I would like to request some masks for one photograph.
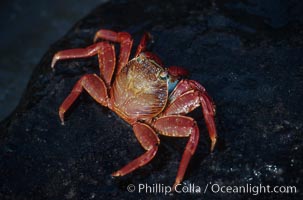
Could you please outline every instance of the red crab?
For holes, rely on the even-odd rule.
[[[84,89],[100,104],[110,109],[132,126],[136,137],[146,152],[142,155],[132,161],[119,170],[113,173],[112,176],[123,176],[146,164],[153,159],[158,149],[160,142],[157,134],[173,137],[189,137],[178,171],[174,186],[181,183],[190,160],[196,149],[199,139],[199,129],[195,120],[185,115],[201,105],[202,111],[205,119],[211,141],[211,152],[215,145],[217,136],[214,118],[215,112],[215,105],[203,86],[193,80],[181,79],[187,72],[185,69],[175,66],[164,68],[162,62],[156,55],[145,51],[147,42],[152,36],[148,33],[144,34],[137,48],[134,58],[129,60],[133,40],[128,32],[116,32],[101,29],[96,34],[94,40],[103,39],[103,40],[85,48],[74,49],[59,51],[54,55],[51,66],[53,68],[58,60],[78,58],[83,58],[98,55],[100,75],[94,74],[87,74],[81,77],[75,85],[71,92],[61,105],[59,109],[59,115],[63,125],[64,121],[64,115],[80,94]],[[115,42],[120,43],[120,54],[117,64],[114,46],[111,42]]]

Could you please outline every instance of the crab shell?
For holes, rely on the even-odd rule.
[[[131,60],[121,71],[117,76],[113,84],[111,92],[113,110],[126,121],[131,124],[138,120],[147,120],[160,114],[164,109],[168,99],[169,88],[173,88],[179,80],[168,74],[167,69],[165,69],[152,59],[147,58],[143,52],[139,56]]]

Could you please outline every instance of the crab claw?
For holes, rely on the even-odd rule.
[[[178,76],[183,76],[187,77],[189,74],[189,72],[185,69],[181,67],[177,66],[170,66],[168,69],[169,74],[173,76],[180,77]]]

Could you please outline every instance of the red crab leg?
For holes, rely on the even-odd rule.
[[[183,80],[177,85],[175,89],[172,93],[170,97],[170,103],[164,111],[162,115],[167,115],[186,114],[190,112],[196,108],[201,105],[205,121],[209,134],[211,141],[211,152],[214,148],[216,143],[217,138],[217,134],[214,117],[215,113],[215,106],[212,100],[205,90],[205,88],[195,81],[189,80]]]
[[[154,157],[158,149],[158,144],[159,146],[160,141],[155,132],[151,127],[146,124],[137,122],[133,125],[133,129],[136,136],[141,145],[146,151],[144,154],[129,163],[119,170],[113,173],[112,176],[123,176],[146,164]]]
[[[107,43],[103,43],[107,45],[102,45],[103,47],[98,53],[99,66],[100,70],[100,76],[104,79],[106,84],[107,84],[107,87],[111,86],[111,83],[112,77],[114,73],[116,61],[116,59],[114,45],[111,45]]]
[[[196,123],[192,118],[185,116],[165,116],[157,119],[153,124],[153,126],[160,134],[173,137],[189,137],[189,139],[182,157],[179,167],[177,175],[173,188],[182,181],[188,165],[191,158],[193,154],[194,154],[198,144],[199,138],[199,131],[198,127]]]
[[[79,58],[85,58],[93,56],[97,54],[98,54],[99,62],[100,75],[105,81],[109,87],[115,67],[115,53],[114,46],[110,44],[107,42],[100,42],[95,44],[94,44],[85,48],[81,48],[71,49],[60,51],[55,54],[52,61],[51,67],[54,68],[55,65],[58,60],[70,59]]]
[[[137,48],[135,55],[136,58],[140,53],[145,51],[146,49],[147,41],[151,39],[152,37],[150,33],[146,32],[145,32],[142,38],[141,39],[141,40]]]
[[[119,73],[121,70],[128,62],[132,46],[133,41],[129,33],[125,32],[118,32],[118,33],[108,30],[101,29],[95,34],[94,41],[96,41],[100,38],[101,39],[110,40],[108,41],[116,42],[120,43],[120,52],[117,69],[117,73]]]
[[[59,108],[59,114],[62,124],[64,124],[64,115],[65,113],[71,106],[78,97],[83,90],[84,89],[89,93],[91,97],[93,97],[96,101],[102,105],[107,107],[108,105],[108,100],[107,89],[105,84],[103,80],[95,74],[89,74],[81,77],[81,78],[75,85],[71,92],[61,105]]]
[[[145,57],[150,59],[154,61],[159,65],[163,67],[164,66],[162,61],[156,54],[149,52],[144,52]]]

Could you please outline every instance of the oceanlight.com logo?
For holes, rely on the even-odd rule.
[[[250,194],[254,195],[265,194],[274,194],[281,193],[294,194],[298,192],[296,186],[277,186],[263,185],[261,184],[257,185],[245,184],[247,185],[238,186],[222,185],[215,183],[207,183],[204,187],[192,183],[188,184],[177,184],[174,188],[170,186],[159,183],[153,184],[146,184],[148,183],[142,184],[141,183],[137,185],[131,184],[127,185],[127,192],[133,192],[151,194],[162,194],[166,195],[174,193],[182,193],[201,194],[205,194],[206,192],[210,192],[216,194],[216,193],[231,194]]]

